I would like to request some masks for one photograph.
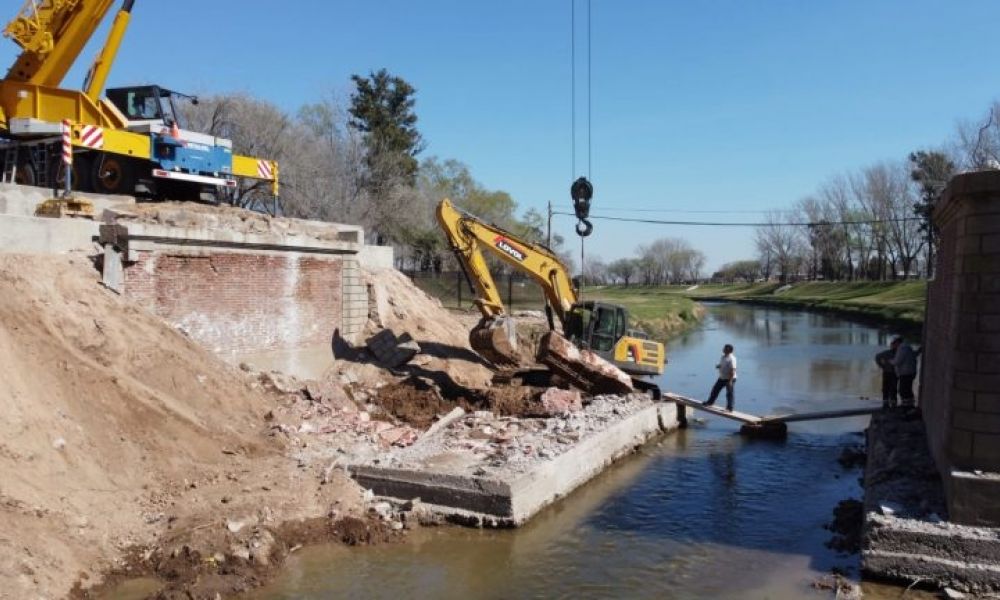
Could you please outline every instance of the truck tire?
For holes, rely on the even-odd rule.
[[[93,187],[96,192],[106,194],[120,194],[133,195],[135,191],[135,164],[128,159],[111,154],[100,154],[94,159],[93,178]]]

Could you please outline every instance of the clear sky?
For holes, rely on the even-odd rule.
[[[952,136],[957,119],[979,118],[1000,94],[1000,55],[995,42],[1000,20],[1000,3],[995,0],[782,0],[630,1],[592,0],[592,180],[595,186],[594,213],[612,213],[635,208],[719,211],[750,211],[789,207],[830,175],[889,159],[902,159],[913,149],[941,144]],[[291,111],[330,92],[348,95],[350,74],[385,68],[416,86],[419,127],[428,143],[424,155],[463,160],[485,187],[509,191],[521,207],[545,208],[547,201],[569,208],[569,182],[586,171],[586,133],[582,97],[578,113],[577,172],[571,169],[570,0],[420,0],[303,0],[281,3],[258,0],[137,0],[133,21],[108,85],[156,82],[175,89],[201,92],[249,91]],[[631,255],[638,244],[663,236],[685,237],[708,255],[708,267],[753,255],[751,229],[671,227],[595,221],[595,232],[587,241],[587,254],[610,259]],[[577,0],[580,95],[585,88],[585,0]],[[657,218],[745,220],[755,214],[661,214]],[[555,229],[568,237],[578,253],[572,218],[556,216]],[[18,49],[5,39],[0,59],[10,65]],[[66,85],[78,85],[85,68],[78,68]]]

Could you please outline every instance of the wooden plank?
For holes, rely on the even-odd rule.
[[[695,409],[704,411],[722,417],[749,424],[759,424],[763,422],[763,418],[738,411],[728,411],[715,405],[711,406],[706,406],[697,400],[672,393],[664,393],[663,398]]]
[[[860,409],[848,409],[784,415],[768,416],[763,418],[762,422],[786,422],[806,421],[835,418],[870,415],[883,411],[881,408],[862,408]]]

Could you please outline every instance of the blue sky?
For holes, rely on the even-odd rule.
[[[1000,21],[1000,1],[889,0],[629,1],[592,0],[592,92],[594,213],[631,209],[749,211],[788,207],[831,175],[885,159],[903,159],[910,150],[941,144],[952,136],[957,119],[979,118],[998,93],[1000,77],[994,40]],[[410,81],[418,89],[416,110],[427,145],[424,156],[461,159],[487,188],[508,190],[522,207],[569,206],[568,186],[575,175],[586,174],[585,115],[580,105],[577,172],[571,171],[570,116],[570,0],[546,1],[401,0],[264,2],[259,0],[139,0],[109,86],[156,81],[175,89],[202,92],[248,91],[291,111],[332,91],[348,96],[350,75],[384,67]],[[708,256],[708,267],[753,255],[751,229],[671,227],[595,221],[595,232],[587,241],[587,254],[610,259],[631,255],[638,244],[663,236],[685,237]],[[555,226],[579,251],[572,218],[556,217]],[[17,47],[4,40],[0,60],[12,63]],[[582,53],[586,0],[577,0]],[[713,220],[751,218],[753,214],[710,215]],[[662,213],[659,218],[705,218],[709,216]],[[66,85],[78,85],[84,66],[73,73]]]

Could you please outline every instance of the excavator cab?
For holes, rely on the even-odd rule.
[[[643,332],[629,328],[629,316],[627,310],[619,305],[590,301],[575,303],[568,313],[564,323],[564,336],[578,346],[592,351],[624,371],[634,375],[657,375],[662,373],[665,361],[662,344],[649,340],[647,335]]]

